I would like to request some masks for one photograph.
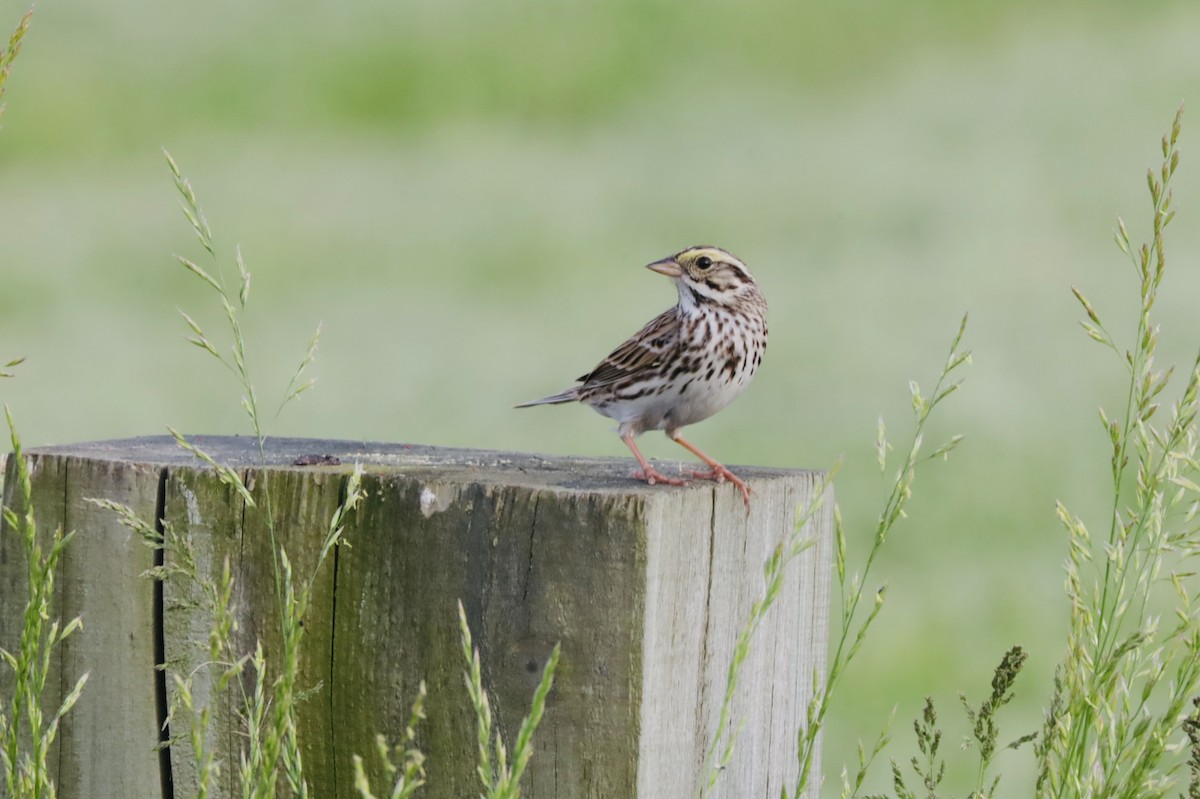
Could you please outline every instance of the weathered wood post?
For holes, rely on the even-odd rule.
[[[264,480],[256,445],[246,438],[194,438],[220,462],[242,471],[258,500],[254,510],[167,436],[46,448],[28,453],[34,472],[34,506],[44,531],[59,525],[76,531],[59,569],[57,614],[83,617],[85,627],[58,651],[58,680],[48,705],[86,669],[92,673],[84,695],[62,726],[56,761],[60,796],[185,796],[196,772],[186,741],[157,751],[170,683],[155,664],[191,671],[201,661],[209,622],[188,598],[194,587],[142,578],[156,556],[89,496],[130,504],[148,519],[161,518],[191,537],[202,573],[212,578],[229,557],[234,575],[238,639],[248,653],[260,639],[270,662],[280,651],[273,571],[261,496],[269,483],[278,537],[298,575],[309,575],[353,462],[364,463],[366,498],[350,523],[344,545],[317,575],[306,631],[300,688],[313,690],[300,707],[300,741],[313,797],[352,797],[351,754],[373,764],[376,732],[398,739],[420,679],[430,690],[418,741],[428,756],[426,797],[460,797],[478,794],[474,720],[464,686],[455,605],[461,597],[476,639],[498,726],[511,743],[554,642],[563,644],[559,670],[524,783],[528,797],[695,797],[723,695],[734,641],[763,585],[763,562],[791,528],[797,507],[809,502],[820,475],[802,471],[740,469],[755,490],[749,514],[732,486],[703,483],[673,489],[634,482],[625,459],[548,458],[525,454],[308,440],[270,440]],[[814,679],[825,667],[832,502],[809,524],[816,544],[794,563],[783,593],[757,633],[729,723],[746,723],[717,796],[774,798],[795,777],[795,738]],[[8,530],[0,533],[0,645],[11,647],[19,630],[24,565]],[[227,780],[217,795],[229,796],[241,746],[232,698],[219,708],[209,745],[216,747]],[[210,689],[197,670],[197,699]],[[5,502],[13,502],[14,480],[8,479]]]

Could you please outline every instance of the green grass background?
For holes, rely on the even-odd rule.
[[[694,441],[728,463],[823,468],[846,455],[837,488],[855,564],[866,548],[885,488],[871,447],[880,413],[898,440],[908,428],[908,378],[930,387],[963,311],[976,365],[935,425],[936,435],[968,434],[959,452],[919,475],[910,516],[890,542],[877,578],[889,585],[888,606],[832,711],[823,769],[831,781],[896,706],[896,757],[908,760],[912,719],[928,693],[940,701],[951,746],[965,731],[952,707],[961,688],[979,701],[1005,648],[1019,642],[1032,652],[1012,715],[1011,737],[1037,725],[1068,615],[1061,588],[1065,541],[1052,512],[1058,498],[1102,530],[1109,449],[1094,410],[1123,398],[1121,362],[1085,339],[1069,286],[1080,284],[1114,331],[1131,331],[1137,304],[1133,269],[1110,241],[1118,212],[1138,238],[1148,229],[1144,174],[1179,102],[1200,85],[1200,7],[1188,2],[784,2],[407,2],[166,4],[69,0],[42,4],[10,81],[0,140],[0,358],[27,355],[17,379],[0,384],[28,445],[160,433],[167,424],[192,432],[248,432],[232,381],[183,339],[177,305],[216,331],[222,322],[213,298],[170,255],[201,255],[178,208],[159,147],[168,147],[195,184],[232,278],[232,250],[239,242],[254,278],[247,334],[262,395],[286,383],[318,319],[324,322],[316,389],[272,425],[273,434],[624,456],[609,422],[580,407],[512,411],[511,404],[559,390],[675,298],[669,284],[641,266],[692,243],[727,246],[750,264],[771,304],[769,355],[752,388],[731,409],[691,430]],[[1190,157],[1199,123],[1185,118],[1170,271],[1161,303],[1165,355],[1186,366],[1198,341],[1199,164]],[[1025,757],[1001,759],[1015,796],[1028,791]],[[678,459],[678,448],[655,434],[642,439],[648,455]],[[0,0],[7,31],[25,10],[20,2]]]

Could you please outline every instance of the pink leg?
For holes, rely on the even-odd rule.
[[[653,468],[636,447],[633,435],[624,435],[622,438],[642,468],[633,475],[636,479],[643,480],[651,485],[660,482],[664,484],[679,486],[686,485],[686,480],[671,478],[663,475]]]
[[[693,453],[710,467],[710,472],[693,472],[694,477],[701,479],[709,479],[722,483],[726,478],[741,490],[745,504],[748,510],[750,499],[750,489],[748,485],[725,467],[685,439],[676,431],[668,431],[668,436],[673,440]]]

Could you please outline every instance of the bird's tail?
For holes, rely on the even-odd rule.
[[[556,394],[536,400],[515,405],[514,408],[521,408],[549,404],[561,404],[578,401],[578,387],[573,387]]]

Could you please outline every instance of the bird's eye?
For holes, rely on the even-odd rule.
[[[707,256],[703,256],[696,260],[696,266],[700,269],[707,269],[711,267],[713,263],[712,259]]]

